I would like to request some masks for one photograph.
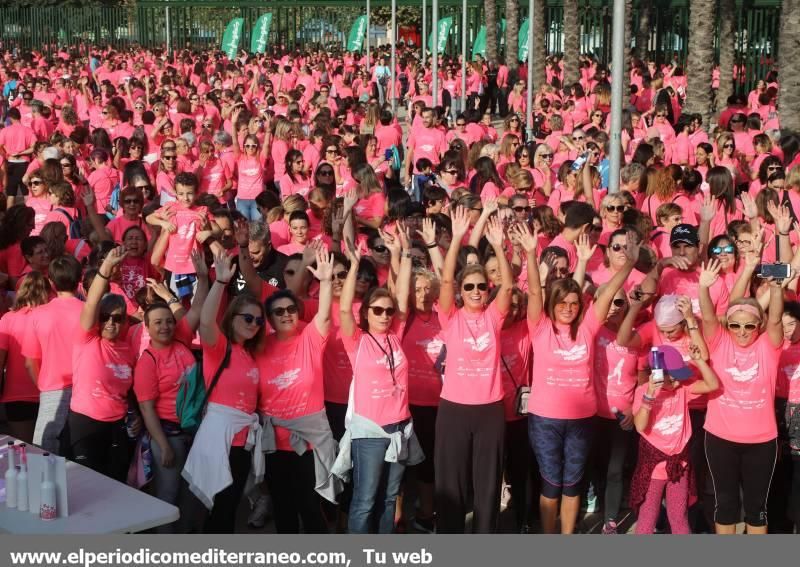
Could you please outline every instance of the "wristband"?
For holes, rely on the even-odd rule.
[[[690,327],[688,326],[686,327],[688,331],[695,331],[699,330],[699,328],[698,326]]]
[[[435,242],[431,244],[427,244],[426,242],[426,246],[428,249],[432,249],[438,246],[439,245]]]
[[[110,279],[110,277],[105,275],[98,269],[97,273],[96,275],[107,281],[111,280]]]
[[[657,399],[654,397],[649,396],[645,393],[642,398],[643,402],[651,403],[655,401]]]
[[[172,297],[167,303],[168,306],[170,306],[174,304],[180,303],[180,301],[178,298],[174,297]]]
[[[229,281],[225,281],[217,279],[216,278],[216,283],[219,283],[223,285],[228,285],[229,283]]]
[[[780,232],[780,230],[778,234],[782,236],[789,236],[790,234],[790,232]]]

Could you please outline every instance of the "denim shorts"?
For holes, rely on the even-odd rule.
[[[531,414],[528,423],[529,440],[537,461],[542,481],[541,492],[547,498],[557,498],[561,495],[568,496],[579,496],[581,489],[581,483],[591,444],[592,430],[591,426],[592,418],[572,419],[549,418]]]

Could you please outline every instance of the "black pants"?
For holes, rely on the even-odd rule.
[[[251,453],[242,447],[231,447],[229,457],[230,468],[233,480],[232,484],[215,496],[213,507],[204,525],[204,533],[234,533],[235,527],[236,514],[245,486],[251,465]]]
[[[794,523],[796,528],[800,531],[800,456],[792,456],[792,474],[791,497],[789,507],[789,513],[790,517]]]
[[[299,519],[302,519],[304,533],[327,533],[327,526],[323,517],[321,507],[321,499],[315,489],[316,481],[313,451],[308,450],[302,456],[292,451],[279,451],[266,455],[266,482],[272,497],[276,532],[283,534],[295,534],[300,533]]]
[[[715,507],[714,522],[723,525],[731,525],[739,522],[740,502],[740,487],[743,494],[744,519],[747,524],[758,527],[767,525],[767,504],[769,488],[772,478],[777,456],[777,439],[759,443],[738,443],[719,438],[706,431],[705,436],[706,455],[715,495]]]
[[[539,492],[539,476],[538,467],[528,439],[528,420],[524,418],[506,422],[505,430],[505,469],[506,479],[511,487],[511,500],[516,522],[517,531],[530,524],[530,520],[535,511],[534,495]]]
[[[345,418],[347,410],[347,404],[343,404],[325,401],[326,412],[333,437],[338,442],[340,441],[345,432]],[[336,517],[337,513],[337,508],[344,514],[348,514],[349,509],[352,498],[352,483],[349,482],[344,484],[344,490],[338,497],[338,506],[325,500],[323,503],[323,509],[327,517],[331,519]]]
[[[61,453],[70,456],[75,462],[121,482],[126,482],[133,444],[127,435],[124,420],[109,422],[99,421],[85,415],[70,410],[65,430],[61,437]]]
[[[438,406],[410,406],[410,411],[412,416],[415,433],[425,457],[421,463],[413,467],[408,467],[407,472],[415,474],[417,479],[421,482],[433,485],[435,478],[434,455],[435,450],[436,424],[438,410]]]
[[[623,472],[627,453],[631,443],[632,431],[623,430],[616,419],[609,419],[595,415],[593,420],[594,432],[594,439],[588,465],[591,480],[604,510],[604,522],[617,521],[623,496]]]
[[[492,533],[496,531],[499,514],[504,451],[505,422],[502,401],[479,405],[464,405],[441,400],[436,423],[435,464],[436,474],[435,487],[438,533],[464,533],[467,504],[471,492],[473,496],[473,532],[478,533]]]
[[[7,183],[5,191],[8,197],[19,195],[26,196],[28,193],[27,187],[21,182],[29,165],[29,162],[7,162]]]
[[[692,434],[689,443],[689,450],[692,469],[695,479],[697,494],[697,500],[689,511],[689,519],[692,533],[714,533],[714,492],[708,469],[708,464],[705,454],[705,434],[704,425],[707,411],[703,409],[689,409],[692,430]]]

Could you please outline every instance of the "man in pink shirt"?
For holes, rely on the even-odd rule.
[[[403,169],[410,175],[413,167],[417,160],[424,158],[429,159],[434,166],[438,165],[442,154],[447,151],[448,147],[444,132],[434,127],[434,116],[433,109],[427,107],[422,110],[422,126],[416,129],[412,128],[411,132],[408,139],[406,153],[406,161]]]
[[[657,296],[674,294],[687,296],[692,302],[692,310],[698,318],[701,316],[699,300],[699,280],[700,276],[699,245],[699,239],[697,227],[687,224],[679,224],[672,229],[670,236],[670,245],[672,252],[672,257],[662,260],[659,266],[661,270],[660,276],[657,286]],[[724,315],[729,303],[729,291],[720,277],[709,290],[716,310],[719,315]]]
[[[30,156],[34,154],[34,147],[37,141],[35,132],[21,123],[21,117],[19,109],[13,108],[7,111],[11,124],[0,131],[0,151],[7,160],[7,181],[6,186],[7,204],[9,208],[15,204],[15,199],[17,195],[23,196],[27,195],[27,190],[22,183],[22,179],[28,167]]]
[[[563,230],[552,241],[548,246],[557,246],[562,248],[567,252],[569,263],[569,271],[573,272],[577,265],[577,252],[576,243],[579,237],[583,234],[587,234],[592,229],[595,218],[597,215],[592,206],[587,203],[579,202],[573,202],[566,211]]]
[[[34,309],[25,336],[21,338],[21,349],[29,375],[40,391],[40,405],[32,443],[51,453],[59,453],[59,437],[68,417],[72,387],[72,353],[80,323],[80,316],[84,303],[75,296],[81,279],[82,269],[78,261],[72,256],[65,255],[51,261],[48,268],[49,277],[56,291],[56,298],[46,304]]]
[[[52,121],[47,119],[42,116],[43,103],[37,100],[32,102],[31,105],[32,118],[30,127],[34,132],[38,141],[48,141],[55,129]]]

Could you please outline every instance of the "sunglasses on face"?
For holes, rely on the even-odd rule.
[[[72,164],[68,163],[61,163],[61,167],[72,167]]]
[[[520,122],[520,119],[518,118],[511,118],[509,122],[511,123],[516,122]]]
[[[734,145],[731,143],[726,143],[728,144],[724,144],[723,147],[725,149],[730,149],[734,148]]]
[[[263,317],[257,316],[247,313],[237,313],[236,316],[242,317],[246,324],[250,325],[255,324],[260,327],[264,325],[265,321]]]
[[[605,208],[610,212],[623,212],[627,209],[626,205],[610,205]]]
[[[361,272],[357,274],[357,280],[360,281],[365,282],[369,282],[373,281],[373,276],[369,273],[365,272]]]
[[[257,147],[257,145],[253,144],[246,144],[245,143],[244,148],[249,149],[256,149]]]
[[[580,141],[584,140],[584,137],[582,136],[578,136],[580,137],[573,136],[572,140],[573,139],[575,141]]]
[[[162,156],[162,160],[171,161],[175,160],[177,156],[171,155],[167,156]]]
[[[725,246],[716,246],[711,249],[711,253],[715,255],[724,254],[733,254],[735,250],[733,245],[730,244]]]
[[[31,180],[30,182],[31,186],[38,186],[43,184],[44,183],[40,180]]]
[[[743,329],[749,332],[755,331],[758,327],[758,325],[753,323],[749,323],[743,324],[735,322],[729,322],[727,325],[729,330],[737,331]]]
[[[511,209],[515,212],[519,213],[526,212],[530,212],[532,207],[528,206],[515,206]]]
[[[393,307],[386,308],[379,306],[370,306],[369,308],[374,314],[379,317],[385,314],[389,317],[393,317],[397,310]]]
[[[101,313],[99,316],[99,321],[102,325],[110,321],[115,324],[121,324],[125,320],[125,316],[123,314],[115,313]]]
[[[275,308],[270,311],[271,315],[277,317],[281,317],[285,314],[293,315],[298,313],[298,307],[295,305],[291,305],[286,307],[279,307]]]
[[[778,165],[772,165],[765,168],[769,171],[776,171],[782,169],[782,167]]]
[[[334,174],[335,173],[331,170],[320,170],[318,173],[319,176],[333,176]]]
[[[382,245],[379,245],[372,248],[372,249],[375,253],[382,254],[387,252],[388,248]]]
[[[135,205],[143,203],[139,199],[133,198],[130,199],[125,199],[124,198],[123,203],[127,205]]]
[[[488,284],[484,282],[476,284],[472,283],[467,283],[463,284],[462,289],[465,291],[469,292],[477,287],[478,290],[483,292],[488,290]]]
[[[149,190],[151,186],[147,185],[136,185],[132,188],[143,190]]]
[[[622,307],[626,304],[625,299],[621,298],[617,298],[613,299],[612,304],[617,307]]]
[[[662,118],[667,116],[667,114],[660,113],[655,115],[657,116],[655,117],[662,117]]]
[[[348,272],[344,270],[338,272],[333,274],[333,279],[341,280],[345,280],[348,274]]]

